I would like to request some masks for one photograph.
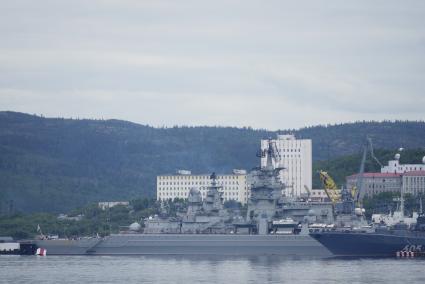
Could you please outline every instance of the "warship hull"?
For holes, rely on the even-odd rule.
[[[79,239],[75,240],[69,239],[40,240],[33,241],[38,248],[43,248],[47,250],[47,255],[82,255],[86,254],[89,249],[99,243],[101,239],[93,238],[88,239]]]
[[[328,257],[332,255],[327,249],[308,235],[248,235],[192,234],[130,234],[128,235],[112,235],[108,237],[100,239],[68,240],[45,240],[36,242],[37,246],[47,249],[47,255],[237,255],[278,255],[295,256]]]
[[[396,253],[401,251],[418,252],[425,252],[425,235],[396,235],[388,234],[368,233],[346,232],[320,232],[318,233],[312,233],[311,236],[321,243],[335,255],[340,256],[367,257],[392,257],[396,256]]]

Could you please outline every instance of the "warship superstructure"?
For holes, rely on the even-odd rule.
[[[306,199],[297,198],[291,195],[287,195],[286,186],[281,180],[280,170],[286,170],[280,166],[280,156],[276,146],[273,142],[269,140],[268,147],[257,155],[266,159],[266,165],[262,168],[257,168],[251,171],[249,178],[251,186],[251,195],[248,201],[248,210],[246,220],[253,225],[259,235],[266,235],[277,231],[279,220],[291,219],[300,225],[304,224],[305,226],[312,223],[319,223],[330,224],[334,222],[333,208],[331,202],[313,202]]]
[[[187,202],[187,210],[184,214],[180,214],[176,217],[168,217],[164,214],[152,216],[144,220],[145,227],[144,234],[160,234],[164,233],[169,234],[204,234],[208,233],[213,234],[223,234],[230,233],[234,227],[231,224],[233,217],[228,211],[223,208],[222,186],[218,184],[216,174],[214,173],[209,177],[212,181],[209,187],[204,200],[198,188],[194,187],[189,191]]]
[[[249,178],[251,189],[246,216],[235,215],[224,209],[221,188],[214,173],[210,177],[212,182],[204,199],[197,188],[191,188],[188,197],[188,207],[186,213],[173,217],[169,217],[161,215],[149,217],[144,220],[145,227],[143,233],[121,234],[115,234],[102,238],[98,238],[74,240],[43,240],[37,241],[37,245],[47,249],[47,254],[83,254],[106,255],[118,254],[122,255],[161,254],[206,254],[229,255],[290,255],[323,257],[331,255],[329,251],[308,234],[308,224],[315,223],[331,224],[334,220],[332,203],[310,202],[306,200],[298,200],[291,196],[285,196],[285,186],[280,179],[279,172],[284,169],[279,167],[278,154],[275,146],[270,140],[268,149],[261,151],[259,155],[268,159],[265,167],[258,167],[251,171]]]

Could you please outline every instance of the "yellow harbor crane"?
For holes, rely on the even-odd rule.
[[[324,186],[325,191],[328,197],[331,201],[334,204],[341,201],[341,194],[334,181],[330,175],[326,172],[322,170],[319,171],[320,179]]]
[[[382,167],[382,165],[375,155],[372,140],[370,137],[367,137],[365,142],[363,146],[363,153],[360,165],[359,174],[358,172],[356,185],[349,189],[352,197],[357,207],[361,207],[360,202],[362,193],[364,195],[363,188],[363,182],[365,167],[365,163],[367,155],[368,150],[369,150],[372,158]],[[337,187],[334,181],[330,175],[326,172],[322,170],[319,171],[320,178],[324,186],[326,194],[332,202],[334,204],[342,200],[342,196],[341,192]]]

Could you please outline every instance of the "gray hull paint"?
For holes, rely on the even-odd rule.
[[[99,243],[100,239],[92,238],[93,239],[70,240],[39,240],[35,241],[37,247],[47,249],[47,255],[82,255],[86,254],[88,249],[94,246]]]
[[[43,241],[36,243],[41,247],[46,248],[48,255],[158,255],[275,255],[297,256],[328,257],[332,254],[319,243],[309,236],[305,235],[267,235],[263,236],[257,235],[177,235],[165,234],[155,235],[142,234],[138,235],[112,235],[103,239],[80,240],[74,241],[59,240]]]

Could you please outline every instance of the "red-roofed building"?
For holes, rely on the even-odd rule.
[[[383,192],[397,192],[401,193],[402,188],[405,193],[416,195],[420,193],[425,193],[425,156],[422,160],[423,164],[399,164],[400,157],[400,153],[396,153],[394,160],[389,161],[387,166],[383,166],[380,173],[363,173],[363,180],[362,191],[359,197],[369,196]],[[358,174],[356,174],[346,177],[347,187],[350,189],[357,186]]]
[[[402,175],[405,176],[412,176],[419,177],[423,176],[421,177],[425,176],[425,170],[421,171],[411,171],[404,174]]]
[[[386,178],[397,177],[401,177],[402,175],[403,174],[395,173],[364,173],[363,176],[365,178]],[[347,177],[348,178],[358,178],[356,177],[360,174],[356,174],[352,175]]]
[[[414,195],[421,193],[425,193],[425,171],[410,171],[402,174],[400,173],[363,173],[363,191],[361,194],[360,198],[363,198],[365,196],[370,196],[384,192],[401,192],[401,188],[406,193]],[[347,187],[352,188],[357,186],[358,173],[350,176],[346,177]]]
[[[402,187],[402,174],[394,173],[363,173],[363,182],[362,191],[360,195],[361,200],[365,196],[370,196],[384,192],[400,192]],[[359,175],[357,174],[346,177],[347,187],[350,189],[357,186],[357,180]]]

